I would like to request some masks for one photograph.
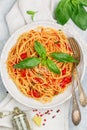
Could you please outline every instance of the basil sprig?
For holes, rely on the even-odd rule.
[[[70,55],[66,53],[61,53],[63,52],[59,53],[61,52],[53,52],[55,53],[51,53],[51,56],[55,59],[61,62],[79,62],[76,60]]]
[[[14,68],[19,68],[23,69],[28,68],[32,68],[40,64],[40,63],[45,66],[51,71],[57,74],[60,74],[60,71],[56,64],[55,65],[54,61],[49,58],[46,54],[46,49],[45,48],[40,42],[36,41],[34,43],[34,48],[37,53],[38,56],[37,57],[33,57],[27,58],[19,62],[18,64],[14,65]],[[55,59],[61,62],[77,62],[77,60],[76,60],[71,56],[69,54],[63,53],[53,52],[55,53],[51,53],[50,56]]]
[[[46,50],[44,46],[40,43],[37,41],[35,41],[35,43],[34,48],[37,53],[42,59],[41,63],[43,63],[41,64],[47,66],[49,70],[57,74],[61,73],[60,72],[60,71],[54,62],[47,57],[46,54]]]
[[[63,25],[67,22],[68,22],[69,19],[73,19],[72,20],[80,29],[85,30],[87,29],[87,12],[85,8],[83,7],[86,6],[87,6],[87,0],[60,0],[60,1],[54,11],[54,17],[57,21],[59,24]]]
[[[26,12],[28,15],[31,15],[31,19],[34,20],[34,17],[37,12],[35,11],[30,10]]]

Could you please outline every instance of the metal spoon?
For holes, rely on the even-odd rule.
[[[73,75],[74,72],[75,64],[73,64],[72,71],[72,101],[73,99],[72,106],[72,120],[75,125],[78,125],[80,123],[81,119],[81,114],[77,100],[75,91],[75,87],[74,84],[75,86],[74,81],[74,73]],[[72,46],[72,38],[69,38],[69,43],[72,50],[73,51]],[[76,52],[77,50],[74,52],[73,53],[76,53],[75,59],[76,58],[77,59],[77,53]],[[73,41],[73,43],[74,43],[74,42]],[[74,55],[75,55],[75,54],[74,54]]]
[[[80,123],[81,119],[81,114],[79,106],[77,100],[75,91],[74,78],[74,73],[73,75],[74,70],[74,66],[73,65],[72,72],[72,101],[73,99],[72,106],[72,120],[75,125],[78,125]]]
[[[79,77],[78,70],[77,72],[77,67],[76,66],[79,64],[80,60],[80,56],[81,58],[80,53],[80,49],[77,42],[74,38],[69,38],[69,42],[72,50],[73,51],[73,55],[76,60],[78,60],[78,63],[75,63],[75,66],[77,75],[78,89],[79,95],[79,99],[80,103],[82,106],[86,106],[87,105],[86,100],[86,95],[83,89],[80,78]]]

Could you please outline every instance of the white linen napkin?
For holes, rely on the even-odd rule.
[[[55,4],[54,5],[50,3],[54,1],[46,0],[43,1],[39,0],[20,0],[16,2],[8,14],[7,13],[6,19],[10,34],[11,34],[21,27],[27,23],[33,22],[30,15],[27,14],[26,11],[29,10],[37,11],[36,15],[35,13],[34,21],[42,21],[40,20],[49,21],[55,21],[52,16],[52,12],[51,12]],[[34,109],[31,109],[24,106],[16,101],[12,98],[13,99],[10,99],[8,103],[1,108],[0,107],[0,111],[13,111],[13,108],[17,106],[18,107],[22,110],[30,110],[27,112],[26,113],[30,123],[31,128],[37,130],[49,130],[47,129],[54,130],[52,129],[58,130],[56,129],[64,130],[68,130],[68,115],[69,101],[66,102],[62,105],[55,108],[51,110],[49,110],[50,112],[50,114],[44,114],[42,118],[42,123],[41,127],[37,127],[32,120],[33,116],[39,113],[40,114],[42,114],[46,112],[48,110],[40,110],[34,111]],[[4,126],[12,128],[12,124],[11,121],[12,115],[5,117],[1,119],[0,120],[0,126]],[[45,121],[43,120],[46,119]]]

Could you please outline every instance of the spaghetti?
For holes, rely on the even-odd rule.
[[[44,103],[52,101],[52,100],[54,96],[64,92],[64,91],[68,86],[71,81],[71,77],[72,63],[67,63],[59,62],[53,59],[52,59],[58,67],[59,68],[61,72],[60,74],[56,74],[50,71],[47,67],[40,64],[37,66],[33,68],[29,69],[22,69],[14,68],[13,66],[21,61],[26,58],[34,56],[37,56],[37,54],[34,49],[34,41],[36,40],[40,42],[46,49],[47,55],[54,52],[63,52],[72,55],[72,52],[69,46],[67,38],[64,33],[60,30],[56,30],[51,28],[42,27],[38,27],[38,28],[31,30],[28,32],[24,33],[18,38],[17,42],[12,48],[9,53],[7,61],[7,66],[8,72],[10,76],[21,92],[25,95],[33,98],[39,101]]]

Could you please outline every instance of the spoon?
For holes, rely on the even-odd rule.
[[[81,114],[79,106],[77,100],[75,91],[74,78],[74,73],[73,75],[74,71],[74,67],[73,65],[72,72],[72,98],[73,102],[72,103],[72,120],[75,125],[78,125],[80,123],[81,119]]]
[[[72,121],[75,125],[78,125],[80,122],[81,121],[81,113],[79,108],[79,106],[77,101],[77,98],[76,98],[76,93],[75,93],[75,84],[74,84],[74,68],[75,68],[75,63],[73,64],[73,67],[72,67]],[[73,51],[73,49],[72,49],[72,42],[74,44],[74,42],[72,38],[67,39],[69,40],[69,43],[72,50]],[[75,55],[74,57],[77,59],[77,57],[78,55],[77,54],[76,51],[78,50],[76,49],[76,51],[74,50],[75,52],[72,53]],[[75,53],[75,54],[74,53]],[[79,54],[79,53],[78,54]],[[76,55],[75,54],[76,54]]]
[[[69,38],[69,43],[71,47],[73,54],[74,57],[77,61],[78,59],[78,62],[74,64],[74,65],[76,69],[77,77],[78,86],[79,98],[80,103],[83,107],[87,105],[86,100],[86,95],[83,89],[80,78],[79,77],[78,71],[76,66],[79,64],[81,55],[80,54],[80,49],[77,42],[74,38]]]

